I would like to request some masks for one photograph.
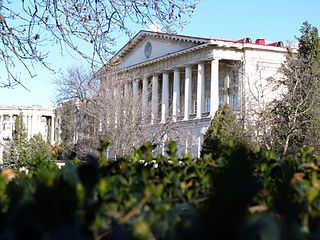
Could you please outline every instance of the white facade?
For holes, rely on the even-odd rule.
[[[0,106],[0,149],[1,155],[5,142],[5,141],[9,141],[12,139],[16,117],[22,113],[23,117],[23,120],[29,139],[33,136],[39,133],[50,143],[53,144],[54,142],[54,108],[49,107],[45,107],[38,105],[34,105],[30,106]],[[2,161],[2,157],[0,154],[0,162]]]
[[[253,110],[258,110],[265,107],[270,101],[279,95],[272,87],[274,80],[279,78],[279,69],[285,58],[286,50],[281,42],[266,44],[263,39],[258,39],[254,43],[248,38],[236,41],[223,40],[176,35],[146,31],[141,31],[114,56],[111,62],[120,62],[117,73],[129,76],[124,85],[125,92],[132,88],[135,96],[141,90],[144,106],[149,105],[151,109],[150,125],[156,127],[171,121],[174,130],[181,133],[178,142],[180,148],[196,156],[200,154],[203,137],[219,105],[226,103],[230,105],[233,110],[242,113],[246,112],[246,119],[254,119]],[[176,141],[177,134],[167,132],[166,136]],[[152,96],[147,100],[148,95]]]

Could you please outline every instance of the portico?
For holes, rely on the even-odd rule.
[[[134,96],[142,95],[142,115],[145,115],[146,109],[151,108],[150,124],[183,121],[187,121],[193,119],[209,118],[213,117],[220,104],[225,102],[230,104],[230,94],[237,96],[238,86],[237,84],[239,76],[235,74],[235,78],[232,91],[230,91],[230,83],[229,68],[235,68],[235,62],[231,61],[224,61],[220,59],[213,59],[204,61],[191,65],[168,68],[150,75],[145,75],[141,78],[135,78],[134,80],[126,82],[124,86],[125,92],[124,96],[128,96],[127,92],[131,88]],[[234,103],[233,106],[234,110],[237,110],[237,99],[233,98]],[[148,98],[148,94],[151,94],[151,102]],[[142,85],[142,90],[137,86]],[[148,93],[150,85],[151,93]]]
[[[267,80],[276,76],[284,58],[286,50],[281,42],[267,44],[263,41],[252,42],[250,38],[246,38],[239,40],[225,40],[178,35],[146,31],[141,31],[113,57],[110,62],[118,64],[116,68],[117,74],[126,76],[122,86],[124,98],[128,99],[128,103],[136,104],[130,100],[130,92],[133,100],[141,98],[141,107],[132,107],[135,116],[141,114],[142,124],[159,129],[163,126],[170,126],[176,131],[175,135],[167,128],[162,132],[166,139],[170,138],[177,141],[188,152],[192,152],[193,155],[199,155],[204,135],[219,106],[228,103],[233,110],[240,113],[245,111],[248,107],[257,106],[256,99],[262,99],[258,87],[267,86]],[[262,97],[275,95],[265,94]]]

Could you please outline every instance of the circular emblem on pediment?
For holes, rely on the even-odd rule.
[[[148,42],[145,44],[144,51],[145,56],[148,60],[150,58],[152,50],[152,44],[149,42]]]

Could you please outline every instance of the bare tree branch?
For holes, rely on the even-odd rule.
[[[121,33],[131,37],[133,33],[130,27],[137,24],[144,28],[156,21],[162,30],[170,32],[185,25],[187,17],[192,15],[198,0],[98,0],[94,1],[88,0],[29,0],[19,1],[0,0],[0,62],[3,62],[7,73],[6,79],[0,78],[0,88],[13,86],[21,83],[19,77],[14,75],[15,65],[19,62],[23,65],[31,77],[35,77],[30,69],[34,62],[40,63],[52,71],[48,64],[47,59],[49,52],[48,45],[59,45],[67,47],[91,64],[100,66],[105,63],[114,52],[114,47]],[[90,52],[85,49],[90,47]]]

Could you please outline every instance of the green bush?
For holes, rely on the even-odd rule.
[[[319,158],[315,157],[311,147],[303,150],[299,158],[283,159],[273,152],[263,151],[253,151],[243,144],[227,144],[215,162],[210,155],[204,155],[198,159],[187,157],[179,160],[176,155],[177,149],[174,142],[169,142],[166,156],[152,156],[154,145],[147,144],[136,150],[131,156],[113,161],[105,159],[103,153],[108,145],[104,140],[99,151],[101,156],[88,155],[81,162],[69,163],[60,170],[54,162],[43,160],[30,165],[28,173],[16,171],[16,177],[10,181],[2,174],[0,178],[0,239],[7,239],[122,239],[209,239],[235,239],[318,239],[320,207]]]
[[[213,159],[217,159],[228,145],[233,144],[240,144],[249,143],[249,139],[244,130],[243,131],[243,127],[237,119],[236,115],[226,103],[225,105],[220,106],[215,115],[204,137],[203,145],[202,146],[201,155],[208,154],[212,155]]]
[[[188,158],[177,160],[174,151],[176,144],[172,142],[168,151],[168,158],[161,156],[149,159],[145,154],[153,150],[153,145],[146,145],[136,151],[134,155],[115,161],[107,161],[91,155],[86,157],[86,162],[79,164],[68,164],[63,169],[58,169],[54,163],[47,161],[39,161],[37,167],[32,166],[28,173],[20,172],[14,180],[6,184],[3,178],[0,182],[0,194],[4,195],[0,203],[2,225],[0,233],[0,237],[17,239],[30,237],[35,238],[42,238],[49,236],[59,239],[63,238],[74,239],[79,237],[87,239],[115,237],[121,239],[132,237],[139,239],[145,239],[154,236],[158,239],[177,238],[182,230],[195,223],[197,209],[201,207],[206,200],[210,191],[211,177],[211,170],[208,166],[212,159],[207,158],[197,159]],[[104,165],[99,165],[100,160],[104,161]]]

